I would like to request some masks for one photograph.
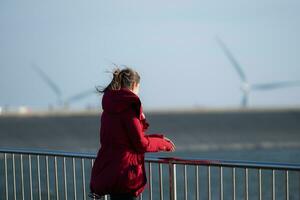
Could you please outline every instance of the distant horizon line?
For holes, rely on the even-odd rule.
[[[213,113],[245,113],[250,112],[248,113],[255,112],[300,112],[300,106],[292,106],[270,107],[257,106],[255,107],[249,107],[245,108],[237,107],[199,107],[165,108],[158,108],[144,109],[145,113],[157,114],[188,113],[208,113],[206,114]],[[84,109],[63,109],[43,110],[39,109],[29,110],[24,109],[18,110],[14,110],[6,112],[0,112],[0,117],[3,116],[62,116],[75,115],[73,116],[80,115],[96,115],[102,113],[102,109],[94,109],[96,108],[88,109]]]

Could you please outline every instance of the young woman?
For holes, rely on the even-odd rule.
[[[91,174],[90,186],[91,194],[100,197],[106,194],[110,195],[111,200],[115,200],[119,199],[126,200],[133,200],[143,192],[147,181],[144,163],[144,155],[146,152],[175,151],[175,146],[172,141],[160,134],[144,134],[149,126],[143,113],[141,102],[138,96],[140,81],[140,77],[137,72],[130,68],[126,68],[121,70],[117,68],[113,73],[113,78],[110,84],[103,90],[97,90],[103,93],[102,104],[103,111],[101,117],[100,140],[101,145],[94,163]]]

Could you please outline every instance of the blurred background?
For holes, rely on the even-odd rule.
[[[0,1],[0,22],[1,26],[0,39],[1,93],[0,106],[11,108],[25,106],[34,109],[46,109],[49,105],[56,106],[58,102],[58,95],[63,100],[100,85],[107,85],[112,77],[105,71],[114,69],[112,63],[129,65],[141,74],[141,95],[145,109],[161,109],[239,107],[242,95],[240,88],[242,82],[232,65],[216,41],[216,37],[220,38],[241,65],[249,83],[300,80],[299,55],[300,41],[299,37],[300,31],[299,2],[294,0],[240,1],[236,0],[222,1],[141,1],[134,0],[126,1],[42,1]],[[288,87],[277,90],[251,92],[249,99],[249,107],[299,107],[300,87]],[[70,102],[70,108],[99,107],[99,97],[92,94],[79,100]],[[32,66],[33,65],[41,69],[60,90],[55,92]]]
[[[22,1],[0,1],[0,114],[0,146],[5,147],[36,148],[97,152],[99,145],[99,135],[101,107],[101,96],[95,93],[95,86],[106,86],[113,76],[106,72],[114,69],[113,63],[120,65],[128,65],[140,73],[141,77],[140,97],[150,126],[149,133],[163,133],[176,143],[177,151],[171,154],[177,155],[227,159],[243,159],[294,162],[300,162],[300,64],[300,26],[299,1],[291,0],[240,1],[236,0],[218,1],[214,0],[208,1],[185,0],[145,1],[136,0],[122,1],[113,0],[107,1],[92,0],[88,1],[38,1],[34,0]]]

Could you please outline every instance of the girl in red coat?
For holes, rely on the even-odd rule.
[[[101,147],[98,152],[91,173],[90,188],[92,195],[100,197],[109,193],[111,200],[123,199],[121,200],[133,200],[142,193],[147,182],[144,161],[144,154],[147,152],[170,151],[174,151],[175,147],[172,141],[160,134],[144,134],[149,125],[146,120],[142,110],[141,102],[138,96],[140,81],[140,77],[138,73],[130,68],[126,68],[121,70],[117,68],[113,73],[113,78],[110,84],[104,90],[98,91],[103,93],[102,104],[103,111],[101,117],[100,140]]]

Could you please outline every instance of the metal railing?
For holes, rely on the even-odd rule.
[[[144,192],[141,194],[140,199],[147,199],[151,200],[156,199],[186,200],[195,199],[206,199],[210,200],[215,199],[230,199],[234,200],[239,199],[274,199],[300,199],[300,164],[294,164],[270,163],[260,162],[242,161],[212,160],[188,158],[154,157],[146,156],[145,160],[148,180],[148,184]],[[0,148],[0,199],[13,199],[17,200],[34,199],[67,199],[81,199],[88,200],[90,173],[96,155],[91,153],[80,153],[38,150]],[[109,199],[109,196],[105,196],[104,199]]]

